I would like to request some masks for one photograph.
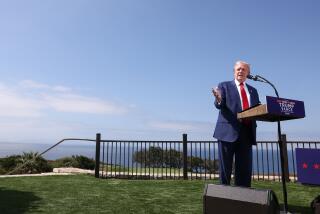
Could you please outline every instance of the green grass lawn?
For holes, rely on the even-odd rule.
[[[75,175],[73,176],[22,177],[12,178],[0,178],[0,214],[11,213],[114,213],[118,214],[136,213],[140,214],[147,213],[202,213],[202,196],[205,182],[215,183],[217,181],[187,180],[189,181],[177,180],[137,180],[97,179],[91,176],[85,175]],[[307,213],[311,213],[309,209],[309,205],[312,199],[320,193],[320,187],[313,187],[290,183],[287,187],[288,191],[289,210],[292,212]],[[277,182],[258,182],[254,181],[253,188],[273,189],[281,203],[282,199],[281,183]]]

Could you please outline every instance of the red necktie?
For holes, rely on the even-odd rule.
[[[242,103],[242,110],[245,110],[249,108],[249,104],[246,92],[245,93],[244,84],[242,83],[240,83],[240,88]]]
[[[244,84],[242,83],[240,83],[240,88],[242,103],[242,109],[245,110],[249,108],[249,104],[246,92],[244,88]],[[243,121],[243,125],[244,123],[247,127],[248,126],[252,123],[250,122],[252,121],[244,119]]]

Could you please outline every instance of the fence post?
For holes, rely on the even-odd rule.
[[[287,146],[287,142],[286,135],[284,134],[281,135],[282,149],[284,160],[284,176],[286,181],[288,182],[290,181],[289,174],[288,161]]]
[[[95,162],[95,177],[98,178],[99,178],[100,162],[100,147],[101,139],[101,135],[102,134],[98,133],[96,135],[96,147]]]
[[[188,179],[187,170],[187,134],[183,134],[183,176],[184,180],[187,180]]]

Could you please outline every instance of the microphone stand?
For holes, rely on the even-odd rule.
[[[280,151],[281,167],[282,186],[283,190],[284,206],[284,211],[286,214],[288,210],[287,195],[286,182],[285,177],[284,164],[283,149],[283,145],[282,147],[283,142],[281,138],[281,127],[280,120],[277,121],[278,129],[278,142]],[[278,99],[279,97],[279,95],[277,90],[273,84],[269,81],[263,77],[256,75],[255,77],[251,76],[249,78],[255,81],[258,81],[266,83],[270,84],[274,90],[277,97]]]

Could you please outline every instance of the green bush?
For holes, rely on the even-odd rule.
[[[0,175],[2,175],[6,174],[6,171],[2,168],[0,166]]]
[[[18,164],[19,160],[21,156],[19,155],[11,155],[13,156],[8,156],[4,158],[1,158],[0,161],[0,174],[6,174],[8,172],[12,171]]]
[[[41,155],[40,157],[36,151],[36,153],[32,152],[25,152],[21,155],[15,155],[9,156],[5,158],[2,158],[0,162],[0,173],[5,174],[10,172],[14,170],[13,174],[29,174],[47,172],[51,172],[52,168],[49,164],[47,160],[45,160]]]
[[[52,167],[49,165],[48,161],[41,156],[39,156],[37,152],[23,152],[23,156],[22,154],[19,160],[18,158],[18,163],[17,167],[22,167],[17,171],[21,174],[29,173],[28,174],[47,172],[51,172],[52,171]]]
[[[65,157],[63,158],[58,159],[54,161],[53,160],[51,164],[53,168],[64,167],[71,167],[76,164],[72,162],[74,160],[70,157]]]
[[[95,167],[95,162],[94,160],[84,156],[75,156],[75,157],[73,156],[78,164],[78,168],[87,169],[94,169]]]
[[[52,164],[53,167],[72,167],[84,169],[94,169],[95,167],[95,161],[85,156],[79,155],[81,156],[75,155],[71,156],[73,157],[66,157],[59,159],[58,159],[53,163]]]

